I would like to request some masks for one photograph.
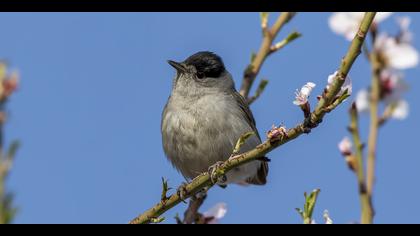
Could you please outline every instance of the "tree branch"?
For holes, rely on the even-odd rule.
[[[282,127],[274,129],[281,135],[271,135],[266,141],[259,145],[254,149],[242,154],[235,155],[221,165],[220,170],[216,172],[218,178],[234,168],[257,159],[278,147],[290,141],[295,139],[301,135],[308,132],[318,124],[322,122],[322,119],[327,112],[325,109],[338,94],[344,81],[358,55],[360,54],[361,48],[367,33],[376,13],[370,12],[365,14],[357,34],[353,40],[348,51],[341,64],[339,72],[329,90],[324,93],[315,110],[307,120],[306,118],[303,122],[283,133],[279,131]],[[132,224],[149,223],[161,215],[168,210],[180,203],[182,200],[178,194],[173,194],[164,202],[160,202],[153,207],[129,222]],[[204,188],[213,186],[209,173],[202,173],[185,186],[186,194],[187,198],[194,195]]]
[[[277,51],[280,47],[276,50],[272,50],[272,45],[277,35],[282,28],[287,23],[295,16],[296,12],[282,12],[274,24],[270,29],[265,28],[263,23],[263,40],[259,50],[251,62],[247,67],[244,72],[243,79],[240,90],[240,94],[247,100],[248,100],[250,90],[265,60],[272,52]],[[298,37],[291,37],[287,42],[283,43],[282,47],[286,45],[287,43],[292,41]]]

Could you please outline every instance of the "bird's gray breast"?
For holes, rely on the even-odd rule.
[[[237,104],[234,97],[229,93],[210,94],[188,99],[181,96],[171,96],[164,111],[162,119],[162,135],[164,151],[174,166],[187,178],[193,178],[202,172],[207,171],[208,167],[217,162],[227,160],[231,154],[234,146],[239,138],[246,132],[253,131],[252,127],[248,124],[243,112]],[[248,140],[241,149],[242,153],[253,148],[260,143],[259,137],[254,136]]]

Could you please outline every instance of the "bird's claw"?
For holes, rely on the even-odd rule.
[[[218,184],[223,185],[226,183],[227,179],[226,175],[224,174],[223,174],[220,176],[218,176],[218,172],[221,166],[222,168],[223,164],[225,163],[220,161],[209,167],[208,172],[210,176],[210,179],[213,184]]]
[[[207,196],[207,192],[209,188],[207,187],[204,188],[198,192],[196,193],[194,197],[197,198],[206,198]]]
[[[185,203],[188,203],[184,200],[186,200],[186,196],[188,195],[188,192],[186,188],[187,184],[188,183],[183,182],[178,188],[177,190],[177,194],[181,200],[182,201]]]

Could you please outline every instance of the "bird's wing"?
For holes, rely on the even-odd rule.
[[[244,113],[245,117],[253,130],[260,141],[261,143],[261,139],[257,129],[256,128],[256,123],[248,104],[242,95],[241,95],[236,91],[233,92],[234,100],[237,101],[238,105]],[[252,184],[259,185],[263,185],[267,182],[266,178],[268,174],[269,166],[268,168],[268,163],[265,161],[261,161],[261,166],[255,176],[247,180],[247,183]]]
[[[258,131],[256,128],[256,123],[252,113],[247,102],[245,100],[242,95],[241,95],[236,91],[233,92],[234,100],[236,101],[243,112],[247,121],[248,122],[260,141],[261,141]]]

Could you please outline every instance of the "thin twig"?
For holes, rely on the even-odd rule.
[[[249,95],[252,85],[262,66],[265,60],[272,52],[271,48],[274,41],[277,35],[284,25],[292,19],[296,13],[294,12],[283,12],[277,19],[273,26],[269,29],[263,30],[264,35],[262,43],[258,52],[255,56],[251,63],[246,68],[244,72],[243,80],[241,85],[240,92],[241,95],[248,100]]]
[[[385,109],[380,118],[379,116],[378,123],[379,127],[382,127],[392,116],[396,108],[397,108],[397,104],[393,103],[391,104],[389,104]]]
[[[317,107],[308,119],[287,131],[281,138],[269,139],[250,151],[234,156],[222,164],[219,171],[217,171],[217,177],[243,164],[253,161],[284,144],[295,139],[301,135],[307,133],[318,124],[322,122],[322,119],[326,113],[325,108],[329,106],[331,102],[336,97],[340,90],[342,85],[354,62],[360,53],[362,45],[365,39],[366,35],[376,13],[370,12],[365,14],[361,25],[357,34],[353,40],[348,51],[341,64],[338,75],[328,90],[320,100]],[[178,194],[172,194],[164,204],[160,202],[142,214],[130,221],[131,224],[149,223],[151,219],[155,219],[181,202],[183,201]],[[214,184],[211,180],[209,173],[202,173],[185,186],[186,194],[187,198],[192,196],[206,187],[211,188]]]
[[[248,104],[251,104],[258,99],[261,94],[262,94],[266,87],[268,83],[268,80],[262,79],[264,80],[261,80],[256,92],[254,96],[253,96],[248,99]]]

